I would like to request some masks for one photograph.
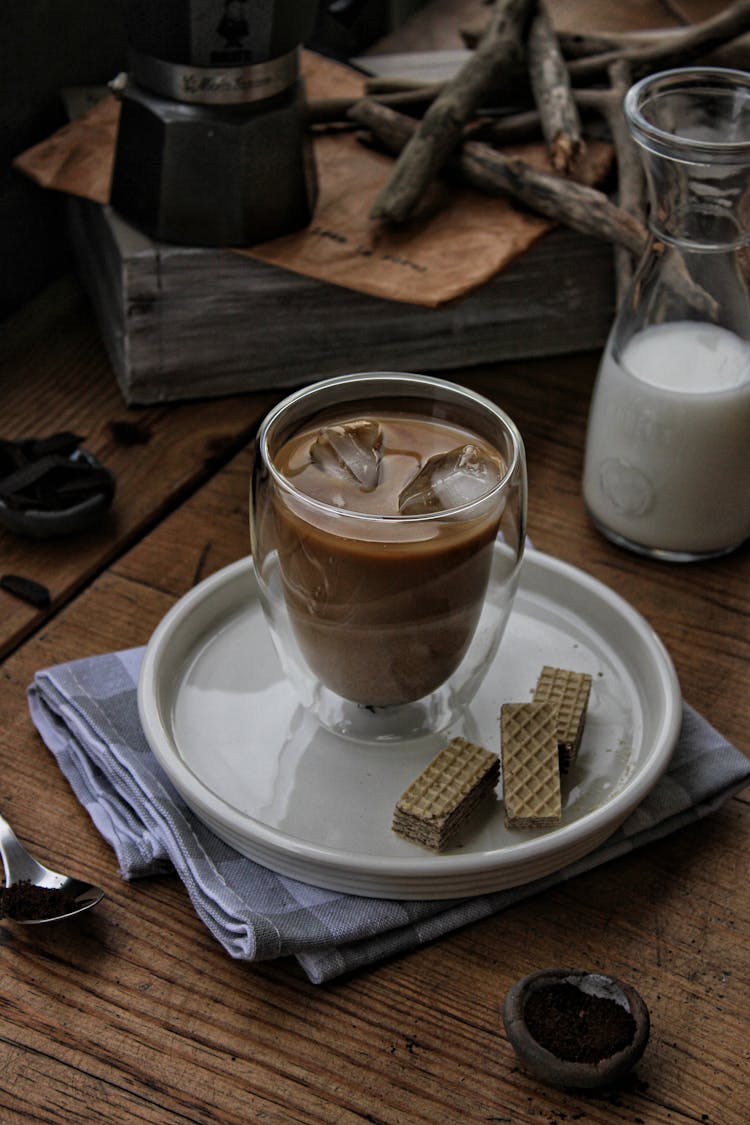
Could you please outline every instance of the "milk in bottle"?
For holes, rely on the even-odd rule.
[[[583,486],[585,501],[594,520],[631,543],[659,550],[697,554],[716,552],[750,537],[750,344],[726,329],[710,323],[685,321],[647,327],[629,340],[618,363],[610,346],[605,354],[590,417]]]

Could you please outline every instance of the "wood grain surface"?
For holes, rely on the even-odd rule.
[[[125,407],[81,287],[69,277],[46,291],[4,325],[0,346],[0,434],[7,439],[44,436],[67,429],[81,435],[85,447],[114,473],[117,483],[116,497],[108,517],[75,540],[73,551],[67,538],[30,542],[0,527],[0,574],[19,574],[48,586],[53,613],[90,579],[162,517],[181,502],[246,443],[276,395],[272,393],[135,409]],[[0,589],[0,658],[48,616]]]
[[[746,1067],[750,904],[746,878],[750,815],[747,803],[735,799],[709,821],[410,955],[327,986],[310,986],[292,962],[247,966],[230,961],[197,919],[178,880],[165,877],[128,885],[29,724],[24,690],[37,668],[88,654],[145,643],[162,614],[196,581],[247,552],[247,497],[252,448],[248,446],[104,571],[4,662],[0,704],[1,806],[33,851],[106,886],[107,900],[81,922],[47,932],[4,928],[0,950],[4,986],[0,1004],[0,1082],[12,1120],[143,1122],[565,1122],[711,1122],[715,1125],[744,1125],[750,1086]],[[530,533],[536,545],[606,580],[648,616],[675,658],[686,698],[745,749],[750,710],[746,679],[750,632],[747,588],[748,550],[716,563],[675,568],[646,563],[607,544],[588,526],[579,495],[582,435],[595,357],[458,372],[455,376],[498,399],[517,420],[526,438],[530,475]],[[500,1025],[502,996],[514,979],[535,968],[563,962],[606,970],[636,983],[648,1002],[654,1023],[651,1044],[631,1084],[607,1097],[553,1092],[520,1072]]]
[[[3,341],[0,374],[1,436],[74,429],[118,475],[118,495],[110,517],[89,533],[55,544],[36,544],[0,534],[0,572],[20,572],[50,585],[54,603],[46,615],[0,593],[0,808],[38,858],[103,885],[108,897],[93,912],[53,928],[0,925],[0,1122],[54,1125],[244,1125],[253,1121],[284,1125],[475,1125],[747,1125],[750,1100],[750,879],[750,806],[747,792],[701,823],[407,955],[323,986],[312,986],[291,959],[250,966],[230,959],[199,921],[179,880],[171,875],[125,883],[111,854],[31,726],[24,693],[36,670],[50,664],[145,643],[161,617],[197,581],[248,552],[247,508],[253,430],[274,394],[135,410],[124,408],[89,311],[76,284],[67,281],[23,312]],[[614,588],[646,616],[671,651],[686,699],[744,752],[750,754],[750,595],[748,546],[723,560],[672,567],[638,558],[607,543],[589,524],[579,496],[585,421],[598,356],[584,355],[454,371],[451,376],[491,396],[506,408],[523,430],[529,466],[531,538],[537,547],[582,568]],[[652,1012],[652,1039],[636,1071],[621,1088],[598,1095],[548,1089],[521,1070],[502,1029],[501,1005],[510,983],[538,967],[565,964],[608,971],[637,985]],[[114,441],[111,421],[141,426],[150,437],[138,445]]]

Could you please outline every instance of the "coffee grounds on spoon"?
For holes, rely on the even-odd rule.
[[[0,917],[4,916],[14,920],[29,921],[40,920],[50,916],[61,915],[72,911],[77,908],[76,896],[64,888],[50,888],[40,887],[27,880],[22,880],[0,888]]]
[[[594,1064],[613,1055],[631,1044],[636,1030],[635,1020],[627,1009],[612,999],[587,993],[570,982],[560,982],[536,989],[527,999],[524,1009],[524,1017],[529,1032],[540,1045],[561,1060]]]

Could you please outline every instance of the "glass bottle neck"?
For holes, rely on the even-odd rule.
[[[719,68],[685,68],[651,76],[634,85],[625,98],[625,114],[632,135],[639,146],[649,188],[651,229],[657,238],[696,252],[730,251],[750,242],[750,74]]]
[[[643,157],[649,193],[649,227],[657,238],[695,252],[713,252],[730,251],[750,243],[750,170],[744,165],[740,168],[723,165],[694,165],[649,152]]]

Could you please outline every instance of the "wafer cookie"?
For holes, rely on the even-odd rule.
[[[556,711],[550,703],[507,703],[501,707],[501,743],[504,811],[506,828],[541,828],[555,826],[561,820],[561,797],[559,764],[556,734]]]
[[[533,698],[534,702],[548,702],[557,710],[556,733],[561,772],[567,772],[575,760],[581,743],[592,680],[591,675],[551,666],[544,666],[538,679]]]
[[[464,823],[483,797],[494,789],[499,777],[499,759],[497,755],[458,736],[446,746],[411,783],[396,803],[392,825],[393,831],[411,841],[439,852]]]

